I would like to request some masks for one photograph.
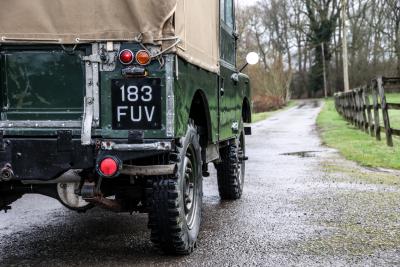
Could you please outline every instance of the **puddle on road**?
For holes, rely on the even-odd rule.
[[[296,152],[284,153],[280,155],[289,156],[295,156],[303,158],[316,157],[316,154],[322,152],[320,151],[299,151],[301,152]]]

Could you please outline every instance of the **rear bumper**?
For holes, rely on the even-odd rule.
[[[94,145],[83,146],[80,139],[50,138],[4,138],[0,145],[0,169],[6,167],[10,167],[13,173],[12,180],[41,180],[46,181],[55,179],[59,177],[67,171],[73,169],[93,169],[98,161],[107,156],[112,156],[117,157],[122,161],[139,159],[167,152],[173,148],[173,142],[170,140],[147,140],[139,144],[129,144],[127,140],[97,140]]]

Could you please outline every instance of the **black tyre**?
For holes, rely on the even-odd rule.
[[[196,245],[196,243],[199,232],[201,220],[202,193],[202,171],[201,148],[199,142],[199,134],[193,124],[189,124],[186,136],[182,138],[177,150],[170,158],[178,164],[178,171],[174,177],[157,178],[153,180],[152,185],[151,201],[152,203],[149,218],[149,226],[151,230],[151,241],[159,248],[163,251],[169,254],[190,254]]]
[[[245,173],[245,136],[243,130],[238,138],[233,142],[227,146],[220,149],[221,163],[216,164],[218,183],[219,192],[221,199],[228,200],[236,200],[241,198],[243,190]]]

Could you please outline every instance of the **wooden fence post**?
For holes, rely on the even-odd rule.
[[[377,80],[378,93],[379,93],[381,104],[382,115],[385,129],[387,145],[391,147],[393,147],[393,140],[392,133],[391,129],[387,103],[384,89],[383,78],[379,77]]]
[[[363,123],[363,127],[364,131],[368,134],[369,130],[369,123],[367,118],[366,109],[365,96],[364,98],[366,88],[365,86],[361,89],[360,93],[360,97],[361,107]]]
[[[370,89],[368,84],[365,88],[365,89],[363,92],[364,101],[366,108],[368,120],[368,125],[367,130],[369,127],[369,132],[371,136],[374,136],[374,132],[372,116],[370,101],[368,93],[369,89]]]
[[[400,129],[391,128],[390,113],[389,115],[390,110],[400,110],[400,103],[388,103],[386,98],[385,85],[400,85],[400,78],[392,78],[378,77],[369,84],[352,90],[348,92],[340,93],[335,93],[335,106],[339,114],[350,123],[354,126],[376,138],[379,142],[381,139],[381,132],[384,126],[386,138],[386,142],[388,146],[393,147],[393,136],[400,136]],[[381,125],[380,114],[380,108],[382,111],[383,126]]]
[[[354,91],[351,91],[350,95],[351,95],[352,111],[352,117],[353,125],[356,127],[358,127],[357,118],[356,104],[355,93]]]
[[[357,90],[359,89],[355,89],[353,92],[353,98],[354,108],[354,112],[355,126],[358,128],[360,128],[359,113],[358,107],[358,103]]]
[[[347,115],[347,97],[346,93],[343,93],[343,105],[344,117],[347,121],[348,118]]]
[[[352,90],[349,94],[350,99],[351,103],[351,117],[352,123],[355,127],[356,126],[355,111],[354,113],[355,108],[354,93]]]
[[[377,82],[375,79],[372,84],[371,90],[372,90],[373,105],[374,113],[374,131],[376,139],[380,141],[381,139],[380,129],[381,129],[380,125],[379,112],[379,106],[377,92]]]
[[[361,88],[356,91],[357,102],[358,116],[359,122],[359,126],[360,130],[364,130],[364,120],[362,113],[363,109],[362,107],[361,90],[362,90]]]
[[[360,129],[362,129],[362,124],[360,108],[359,93],[359,89],[356,89],[354,93],[356,108],[356,113],[357,127]]]
[[[356,89],[354,93],[356,106],[356,114],[357,126],[360,130],[362,127],[361,115],[360,108],[359,93],[359,89]]]
[[[347,120],[350,124],[352,122],[351,119],[351,109],[350,94],[348,93],[346,93],[346,107],[347,113],[346,111],[347,116]]]

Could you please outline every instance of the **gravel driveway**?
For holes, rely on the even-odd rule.
[[[261,266],[314,265],[400,265],[400,174],[395,172],[362,168],[341,158],[337,152],[322,145],[314,122],[321,108],[319,101],[303,101],[297,106],[253,126],[253,135],[247,138],[247,153],[250,159],[246,166],[247,175],[244,196],[238,202],[221,202],[218,195],[215,172],[209,178],[205,178],[204,191],[203,221],[197,250],[191,256],[183,257],[164,256],[155,251],[150,242],[146,215],[114,214],[95,208],[85,214],[77,214],[67,210],[54,200],[36,195],[25,196],[13,205],[13,209],[6,214],[0,214],[0,266],[127,266],[140,265],[229,266],[254,265]]]

